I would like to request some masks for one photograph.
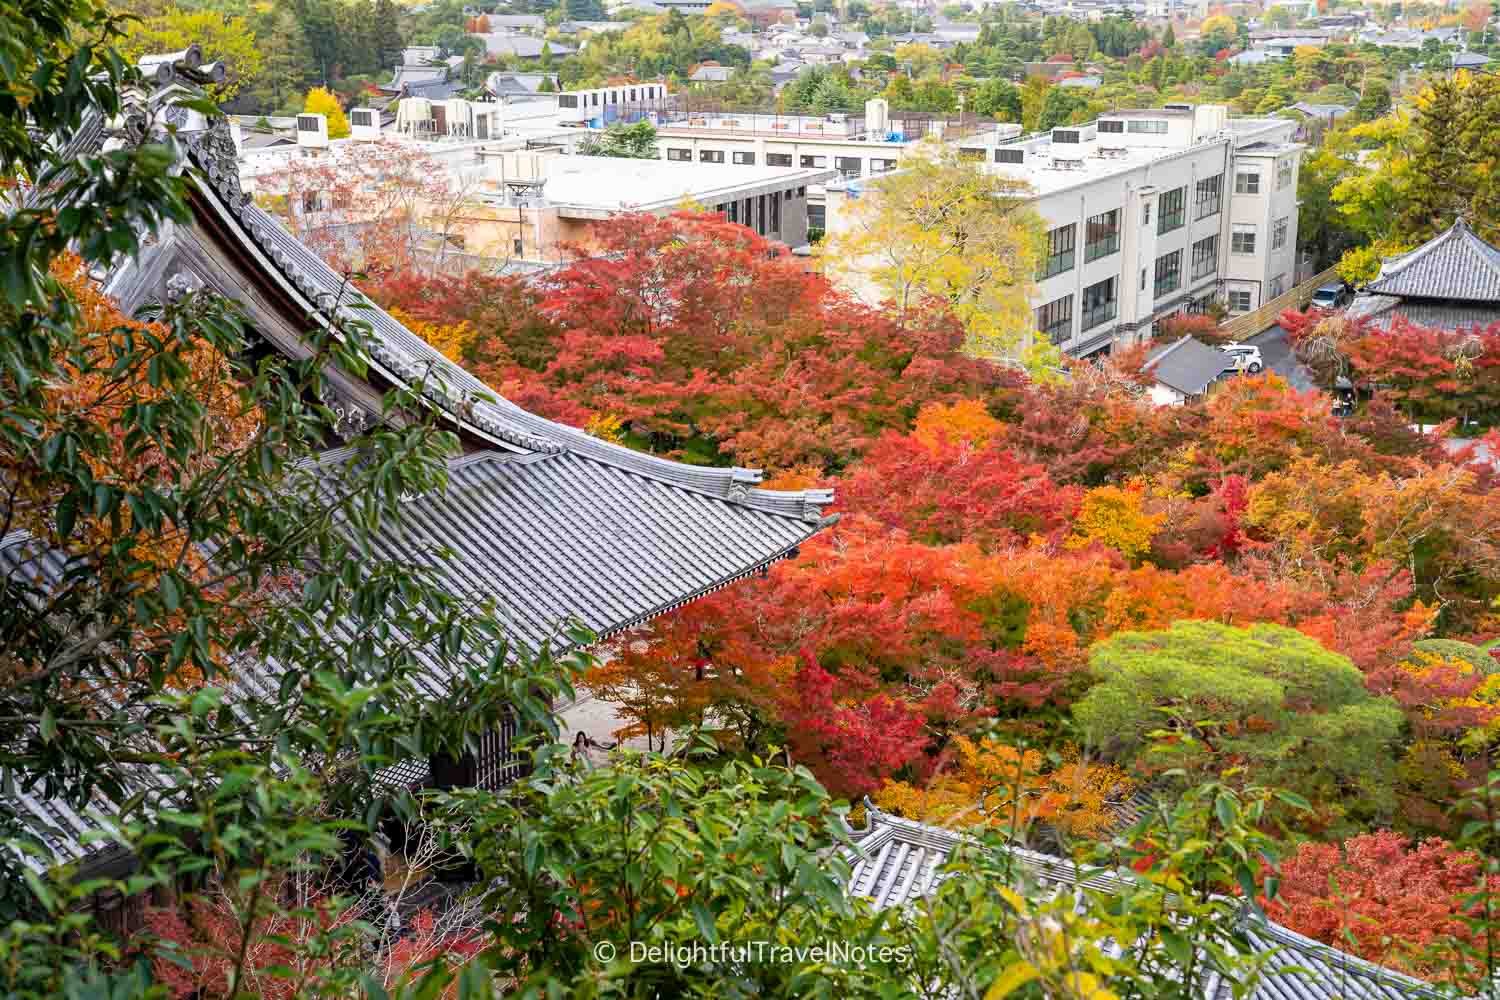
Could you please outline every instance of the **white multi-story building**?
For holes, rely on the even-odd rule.
[[[837,171],[843,179],[869,178],[894,170],[922,139],[930,136],[950,141],[961,140],[991,145],[1020,136],[1020,125],[1000,124],[974,116],[948,116],[925,113],[891,111],[886,101],[879,99],[866,102],[864,114],[836,113],[822,115],[745,111],[696,110],[645,92],[638,98],[620,98],[621,102],[637,100],[629,115],[654,122],[660,156],[668,161]],[[808,219],[813,228],[824,226],[823,187],[815,186],[809,190]],[[607,114],[589,120],[596,127],[612,120]],[[560,98],[565,102],[574,95],[567,93]]]
[[[1027,182],[1049,231],[1034,304],[1036,330],[1071,355],[1080,357],[1149,338],[1155,323],[1179,312],[1200,311],[1219,298],[1235,313],[1252,310],[1294,285],[1297,214],[1296,187],[1301,146],[1290,141],[1296,122],[1277,119],[1230,119],[1221,105],[1169,105],[1162,109],[1113,111],[1086,125],[1059,127],[1044,135],[997,145],[961,143],[959,148],[997,173]],[[847,190],[835,185],[827,193],[830,232],[837,232]]]

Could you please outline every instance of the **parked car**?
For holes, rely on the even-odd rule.
[[[1231,342],[1221,346],[1220,350],[1227,355],[1227,359],[1224,371],[1229,372],[1257,374],[1263,370],[1264,365],[1259,347]]]
[[[1332,283],[1320,287],[1314,292],[1310,302],[1310,306],[1328,310],[1340,308],[1344,304],[1346,296],[1346,289],[1342,283]]]

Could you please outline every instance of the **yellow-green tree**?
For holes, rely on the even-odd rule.
[[[893,304],[899,322],[935,301],[950,309],[966,330],[966,349],[975,356],[1027,361],[1033,348],[1034,324],[1028,298],[1034,288],[1044,233],[1043,222],[1029,202],[1029,184],[986,173],[979,164],[960,159],[955,149],[925,142],[903,165],[903,171],[870,183],[858,196],[846,199],[847,207],[824,251],[828,272],[854,285],[874,289]]]
[[[129,22],[126,35],[119,45],[120,52],[132,61],[147,55],[179,51],[194,43],[199,44],[207,59],[225,63],[226,77],[224,82],[209,89],[211,96],[220,101],[230,100],[242,90],[255,84],[263,69],[263,58],[249,22],[243,17],[225,15],[216,11],[190,12],[168,7],[164,12]]]
[[[337,97],[328,88],[312,88],[307,94],[304,105],[304,112],[326,115],[329,139],[335,139],[350,136],[350,126]]]
[[[1331,195],[1352,230],[1371,242],[1387,240],[1387,247],[1414,247],[1447,227],[1462,214],[1483,234],[1490,237],[1500,221],[1500,174],[1494,167],[1500,152],[1493,123],[1500,115],[1500,77],[1460,72],[1450,78],[1434,79],[1405,105],[1351,130],[1350,135],[1365,151],[1360,165],[1334,187]],[[1362,271],[1357,262],[1351,262],[1350,273]]]

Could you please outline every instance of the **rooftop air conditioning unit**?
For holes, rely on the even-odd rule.
[[[296,115],[297,141],[299,147],[310,148],[328,148],[329,140],[326,116],[321,114],[304,114]]]
[[[349,119],[351,130],[351,137],[356,140],[374,141],[380,139],[381,131],[380,113],[374,109],[366,108],[356,108],[349,111]]]

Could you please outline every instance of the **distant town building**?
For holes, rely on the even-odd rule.
[[[1289,119],[1229,119],[1224,105],[1173,105],[1157,109],[1114,111],[1084,125],[1061,126],[1040,137],[989,144],[960,139],[956,145],[995,172],[1030,184],[1036,208],[1048,225],[1048,244],[1035,304],[1035,329],[1069,354],[1080,357],[1149,339],[1157,322],[1183,312],[1200,312],[1219,299],[1235,314],[1250,311],[1288,290],[1293,284],[1297,235],[1297,178],[1302,146],[1290,141],[1297,124]],[[847,216],[848,186],[833,185],[826,194],[829,232],[838,232]]]

